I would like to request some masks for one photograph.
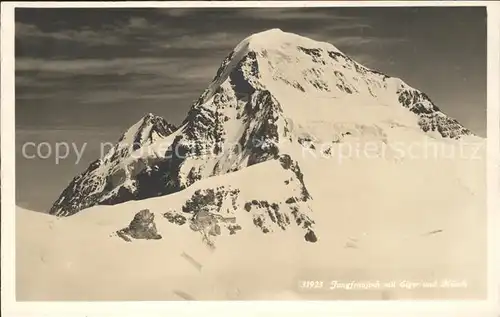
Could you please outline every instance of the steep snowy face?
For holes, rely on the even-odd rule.
[[[195,144],[194,156],[199,155],[201,145],[215,155],[236,145],[239,150],[237,155],[219,157],[215,160],[202,166],[191,167],[194,175],[206,175],[224,173],[273,158],[291,144],[342,142],[356,139],[387,140],[391,134],[397,136],[398,132],[391,132],[394,127],[425,132],[433,132],[445,138],[457,139],[472,133],[459,123],[446,115],[423,93],[411,87],[398,78],[393,78],[359,64],[330,44],[318,42],[301,36],[274,29],[247,37],[225,58],[212,82],[193,106],[183,124],[183,133],[178,144]]]
[[[146,149],[156,142],[165,138],[172,134],[177,128],[164,119],[158,116],[151,114],[147,114],[123,134],[115,145],[101,158],[91,163],[87,170],[73,179],[69,185],[62,193],[48,213],[59,216],[68,216],[73,214],[82,209],[101,203],[106,203],[115,196],[114,192],[119,191],[128,193],[130,189],[135,190],[134,185],[134,178],[131,174],[131,168],[135,166],[135,173],[138,173],[138,169],[147,169],[146,164],[138,165],[136,161],[134,165],[130,165],[131,157],[141,157],[148,158],[145,154],[150,153]],[[132,194],[127,197],[132,199]]]
[[[430,132],[441,137],[455,139],[472,133],[457,122],[441,112],[425,94],[409,86],[401,80],[364,67],[330,44],[315,41],[301,36],[274,29],[247,37],[225,58],[209,86],[192,106],[186,118],[177,130],[160,118],[148,115],[126,132],[120,141],[104,158],[93,163],[88,170],[74,180],[52,207],[51,213],[65,217],[96,204],[114,204],[135,199],[141,199],[175,193],[202,179],[234,172],[265,161],[278,160],[285,155],[298,162],[297,152],[304,147],[315,149],[315,144],[321,144],[322,151],[328,153],[336,144],[361,141],[392,142],[403,136],[424,137]]]
[[[416,125],[425,132],[437,132],[443,137],[456,139],[472,133],[458,122],[444,114],[430,99],[425,93],[411,87],[401,80],[368,68],[355,61],[331,44],[319,42],[294,34],[283,32],[277,28],[248,37],[239,44],[233,54],[235,58],[245,61],[240,67],[230,68],[235,62],[226,62],[226,74],[230,70],[229,76],[235,72],[240,73],[247,83],[255,89],[269,90],[277,100],[285,108],[285,114],[300,123],[310,126],[319,121],[339,122],[344,114],[349,111],[345,107],[364,106],[373,108],[359,109],[355,117],[349,117],[350,121],[380,126],[387,119],[397,119],[400,124]],[[408,110],[413,116],[396,116],[393,111],[399,111],[400,106]],[[379,106],[387,106],[383,110]]]
[[[130,156],[133,152],[145,146],[149,145],[170,135],[176,130],[175,126],[169,123],[163,118],[150,113],[146,115],[139,121],[131,127],[122,135],[113,149],[109,151],[103,159],[106,162],[116,161],[117,159]]]

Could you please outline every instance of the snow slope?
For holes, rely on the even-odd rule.
[[[302,228],[293,224],[283,230],[275,223],[270,223],[271,232],[263,234],[261,228],[252,223],[254,214],[241,208],[243,202],[255,199],[278,203],[290,195],[299,195],[298,182],[288,190],[279,186],[283,178],[292,175],[274,165],[275,161],[258,164],[238,172],[206,179],[172,195],[108,206],[96,206],[70,217],[60,218],[19,209],[17,215],[17,250],[18,298],[26,300],[174,300],[321,299],[479,298],[485,295],[486,233],[484,183],[481,162],[466,160],[451,163],[446,159],[429,161],[404,160],[397,164],[386,159],[366,160],[347,160],[341,164],[325,159],[302,164],[313,199],[307,203],[313,209],[314,231],[319,240],[315,243],[306,242]],[[223,203],[230,212],[221,216],[235,217],[242,228],[233,235],[225,230],[214,238],[215,249],[208,247],[202,240],[199,233],[188,228],[188,224],[178,225],[165,218],[163,213],[180,211],[198,190],[218,189],[221,185],[239,190],[236,210],[232,211],[230,197]],[[146,207],[156,214],[156,223],[163,240],[138,240],[128,243],[111,234],[127,225],[137,211]],[[431,282],[437,279],[440,283],[450,278],[457,283],[455,287],[446,287],[405,289],[401,286],[364,291],[328,290],[330,281],[392,281]],[[297,285],[304,280],[319,280],[326,284],[322,291],[300,289]],[[286,214],[285,204],[280,203],[280,211]],[[459,178],[446,177],[456,173],[461,170]]]
[[[331,45],[274,29],[245,38],[224,60],[212,82],[191,109],[180,127],[174,128],[161,118],[149,115],[133,126],[110,152],[73,181],[58,199],[48,215],[19,209],[17,215],[17,261],[18,295],[20,299],[112,300],[229,299],[312,299],[478,298],[486,294],[486,271],[485,141],[439,110],[426,95],[399,80],[362,66]],[[138,211],[146,208],[154,213],[161,240],[137,240],[126,242],[113,234],[127,225]],[[329,289],[330,281],[395,282],[395,287],[378,287],[369,291]],[[454,286],[406,288],[404,281],[444,283],[448,278],[455,281]],[[300,281],[323,281],[322,290],[300,289]],[[221,231],[211,236],[215,223]]]

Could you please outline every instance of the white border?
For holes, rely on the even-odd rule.
[[[499,111],[500,89],[500,51],[499,47],[500,35],[500,4],[494,1],[414,1],[230,1],[165,1],[157,2],[2,2],[1,7],[1,143],[2,210],[1,237],[2,278],[1,297],[3,316],[151,316],[166,316],[207,315],[222,316],[277,315],[281,313],[287,316],[307,315],[312,316],[342,316],[382,314],[385,316],[455,316],[499,316],[499,290],[500,286],[498,282],[500,262],[498,239],[500,233],[496,233],[499,222],[498,211],[500,204],[500,175],[498,163],[500,159],[500,140],[499,136],[500,118]],[[365,6],[376,7],[399,6],[488,6],[488,16],[488,160],[487,166],[488,180],[488,282],[488,301],[403,301],[385,302],[363,301],[301,301],[273,302],[269,301],[251,302],[160,302],[97,302],[93,303],[77,302],[15,302],[15,152],[14,67],[15,63],[14,50],[14,7],[174,7],[179,8],[200,7],[328,7]]]
[[[496,2],[494,7],[488,7],[488,30],[488,50],[487,73],[487,81],[488,85],[487,92],[487,152],[488,156],[487,165],[487,177],[488,195],[487,199],[488,215],[488,283],[488,292],[490,300],[497,303],[497,311],[496,315],[500,317],[500,243],[500,219],[499,215],[500,207],[500,100],[500,3]]]

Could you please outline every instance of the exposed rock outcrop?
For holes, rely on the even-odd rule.
[[[148,240],[152,239],[155,240],[162,239],[162,236],[158,232],[154,220],[155,216],[147,208],[138,212],[130,223],[128,227],[117,231],[117,235],[129,243],[133,239],[144,239]]]

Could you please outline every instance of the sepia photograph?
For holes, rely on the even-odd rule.
[[[15,220],[15,300],[21,302],[64,301],[307,301],[488,300],[487,116],[488,112],[488,15],[486,6],[353,6],[286,7],[175,7],[15,8],[15,209],[8,212]]]

